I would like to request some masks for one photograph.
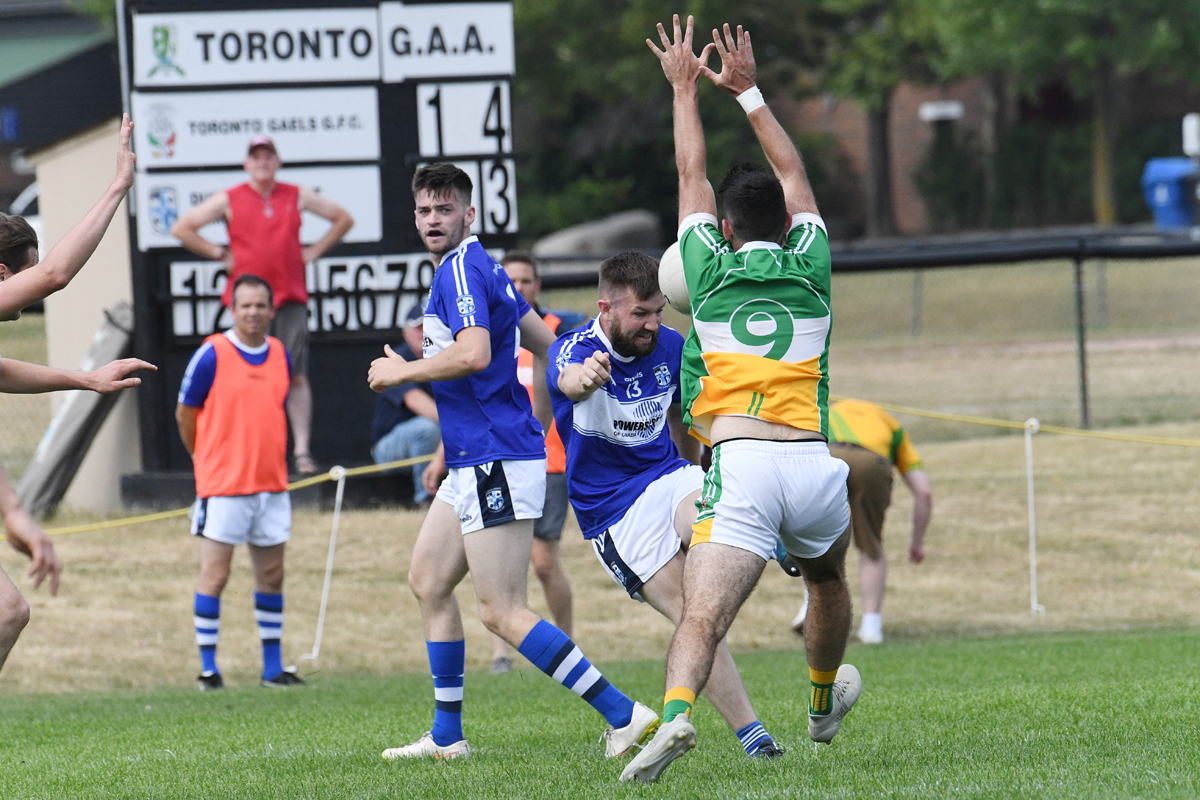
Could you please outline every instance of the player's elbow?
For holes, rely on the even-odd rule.
[[[470,348],[463,352],[462,363],[464,368],[472,373],[480,372],[487,368],[490,363],[490,351],[480,348]]]

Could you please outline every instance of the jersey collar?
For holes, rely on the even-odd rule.
[[[635,357],[626,357],[617,353],[613,347],[608,337],[604,332],[600,323],[599,316],[593,322],[595,334],[604,345],[611,356],[615,359],[623,363],[629,363],[635,360]]]
[[[782,248],[778,243],[767,241],[753,241],[745,243],[736,253],[744,253],[754,249],[767,249],[782,250]]]
[[[470,244],[479,242],[478,235],[471,235],[462,241],[459,246],[452,251],[450,251],[442,257],[442,263],[443,263],[455,255],[466,250]]]

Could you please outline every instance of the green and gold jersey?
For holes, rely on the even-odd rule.
[[[830,407],[830,441],[856,444],[889,460],[904,474],[915,469],[923,469],[921,458],[906,431],[893,417],[880,407],[872,403],[856,400],[841,400]]]
[[[794,214],[784,247],[772,242],[750,242],[735,252],[722,236],[714,215],[704,213],[689,215],[680,226],[679,241],[694,324],[684,346],[681,379],[684,417],[695,437],[709,444],[712,419],[716,414],[755,417],[828,436],[828,352],[831,322],[830,299],[831,263],[828,239],[822,219],[814,214]]]

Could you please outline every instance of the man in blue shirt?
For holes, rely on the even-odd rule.
[[[517,648],[531,662],[593,706],[611,725],[605,733],[609,757],[628,753],[657,727],[658,716],[643,704],[634,703],[606,680],[564,633],[529,610],[525,596],[534,520],[541,516],[545,492],[546,459],[543,426],[534,416],[528,391],[517,380],[517,355],[523,344],[535,357],[535,397],[548,425],[549,413],[544,376],[547,350],[554,339],[548,328],[517,292],[501,267],[469,232],[475,216],[470,177],[451,163],[438,163],[418,169],[413,180],[416,226],[437,267],[425,316],[424,359],[407,362],[385,345],[386,356],[373,362],[367,379],[375,391],[412,381],[432,381],[442,427],[444,458],[450,474],[440,487],[417,537],[408,580],[421,608],[435,692],[435,715],[432,729],[411,745],[384,750],[384,758],[457,758],[471,754],[461,724],[465,646],[461,616],[452,591],[470,570],[484,626]],[[425,473],[428,479],[441,471],[436,463]]]
[[[705,472],[695,464],[699,444],[685,433],[679,402],[682,335],[661,324],[665,299],[658,286],[658,262],[643,253],[625,252],[601,263],[599,314],[587,328],[560,337],[551,348],[547,380],[558,427],[566,449],[568,492],[584,537],[591,542],[600,561],[632,598],[648,603],[678,626],[682,611],[684,554],[697,513],[695,502],[701,492]],[[710,701],[738,736],[748,756],[774,757],[783,754],[756,717],[727,645],[722,640],[706,689]]]
[[[376,399],[371,432],[373,460],[378,464],[432,454],[437,450],[441,440],[438,414],[431,384],[423,382],[413,382],[387,388]],[[406,317],[402,334],[404,341],[397,354],[407,362],[422,358],[424,311],[420,304],[415,304]],[[430,501],[431,493],[424,488],[422,478],[428,463],[420,463],[411,467],[415,502],[424,505]]]

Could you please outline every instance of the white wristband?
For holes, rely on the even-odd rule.
[[[765,101],[761,92],[757,86],[753,86],[736,96],[736,100],[742,107],[747,115],[765,105]]]

